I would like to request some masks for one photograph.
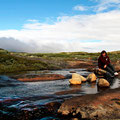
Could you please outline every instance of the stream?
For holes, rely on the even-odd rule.
[[[98,83],[90,83],[86,82],[81,84],[83,85],[71,86],[69,83],[69,79],[59,80],[52,81],[36,82],[21,82],[14,79],[11,79],[10,76],[14,74],[9,74],[7,75],[0,75],[0,103],[4,104],[5,106],[9,107],[18,108],[16,109],[26,108],[25,106],[31,105],[38,106],[46,105],[47,103],[54,102],[60,102],[64,101],[64,100],[72,97],[77,96],[88,94],[95,94],[101,91],[101,90],[98,89],[97,84]],[[72,72],[71,74],[70,71],[74,71],[86,77],[90,72],[88,72],[84,69],[65,69],[63,70],[57,70],[49,71],[45,74],[60,74],[66,76],[71,76]],[[120,79],[116,78],[114,79],[113,79],[112,83],[109,89],[114,89],[120,87]],[[42,72],[40,71],[29,71],[25,73],[18,73],[21,74],[34,75],[38,75]],[[44,118],[38,120],[52,120],[54,119],[50,117]],[[15,76],[17,73],[15,74],[14,72]],[[56,118],[55,120],[57,120]]]

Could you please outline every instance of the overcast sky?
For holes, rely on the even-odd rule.
[[[111,51],[120,50],[120,0],[0,0],[0,47],[11,51],[24,52],[67,52],[78,51],[97,52],[103,50]]]

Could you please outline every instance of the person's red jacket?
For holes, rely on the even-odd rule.
[[[103,68],[105,67],[103,66],[110,64],[110,59],[107,55],[106,57],[100,56],[98,59],[98,67],[102,69]]]

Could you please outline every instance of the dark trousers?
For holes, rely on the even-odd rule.
[[[109,65],[108,64],[106,68],[102,68],[108,72],[105,74],[104,73],[104,77],[107,81],[108,79],[108,81],[110,84],[111,85],[112,85],[114,81],[114,75],[115,71],[114,67],[110,64]]]
[[[112,76],[114,76],[115,70],[113,66],[114,65],[108,64],[106,68],[103,69],[105,70]]]

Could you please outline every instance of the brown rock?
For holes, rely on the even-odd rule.
[[[64,79],[66,78],[62,75],[56,74],[44,74],[40,75],[30,75],[20,76],[14,77],[18,80],[24,82],[31,82],[42,81],[46,81],[57,80]]]
[[[106,73],[106,71],[102,69],[94,68],[87,68],[86,70],[90,72],[94,72],[95,74],[102,75]]]
[[[106,74],[108,72],[102,69],[98,69],[99,74]]]
[[[105,79],[99,79],[98,84],[99,87],[109,87],[110,85],[110,83]]]

